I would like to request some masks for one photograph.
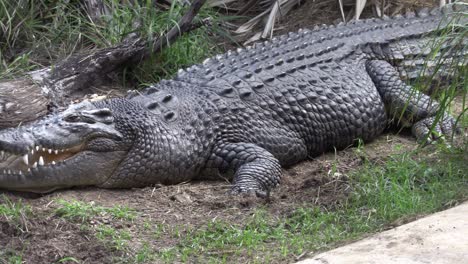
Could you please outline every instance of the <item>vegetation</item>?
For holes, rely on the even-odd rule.
[[[47,214],[53,217],[60,217],[82,225],[109,249],[123,253],[114,261],[141,263],[160,261],[171,263],[175,261],[220,263],[231,262],[238,258],[248,261],[262,263],[269,261],[279,262],[286,261],[309,252],[322,251],[344,241],[354,240],[366,234],[382,230],[394,225],[399,225],[416,217],[434,212],[451,206],[460,201],[468,198],[468,178],[466,174],[468,167],[464,148],[448,148],[441,143],[429,149],[422,149],[391,156],[384,159],[372,160],[366,156],[366,147],[362,146],[354,151],[363,161],[363,165],[348,175],[351,193],[337,204],[329,206],[313,206],[305,203],[284,216],[272,214],[266,206],[260,206],[253,210],[245,222],[228,222],[221,220],[214,220],[197,226],[160,223],[156,220],[143,220],[141,213],[133,209],[119,206],[109,207],[73,200],[69,201],[57,200],[55,208]],[[14,203],[3,197],[5,203],[0,205],[0,212],[9,217],[6,222],[11,222],[22,214],[28,219],[39,217],[32,214],[31,209],[20,201]],[[160,248],[151,247],[155,241],[168,238],[174,239],[175,245]],[[13,263],[17,259],[21,260],[21,251],[14,255],[9,255],[9,263]]]
[[[257,263],[289,261],[305,253],[321,251],[347,241],[403,223],[415,217],[444,209],[468,198],[468,162],[466,154],[467,143],[463,141],[460,145],[452,146],[440,142],[431,146],[401,153],[400,148],[394,151],[399,153],[376,159],[366,155],[367,146],[361,145],[353,151],[363,164],[346,174],[350,192],[336,204],[324,205],[301,204],[286,214],[273,214],[265,204],[249,210],[250,215],[246,220],[230,222],[216,219],[195,225],[173,224],[146,217],[145,212],[122,205],[104,206],[98,202],[85,202],[80,199],[64,199],[46,198],[53,200],[50,206],[31,206],[35,201],[7,195],[0,196],[0,231],[12,237],[20,237],[26,241],[30,238],[26,235],[33,221],[50,221],[58,225],[63,222],[79,226],[88,236],[104,246],[115,262],[136,263],[167,262],[200,262],[204,263],[249,262]],[[79,1],[64,1],[0,0],[0,79],[17,77],[29,71],[53,64],[59,60],[77,52],[87,52],[119,43],[134,33],[147,38],[157,35],[173,26],[186,8],[174,0],[170,6],[159,7],[154,13],[153,1],[136,1],[131,7],[115,0],[106,1],[114,11],[98,19],[87,15]],[[159,54],[122,75],[123,80],[131,79],[140,85],[173,75],[177,69],[196,63],[218,51],[209,35],[208,29],[201,28],[179,38],[177,42]],[[444,110],[455,113],[459,124],[465,129],[468,125],[466,98],[467,91],[466,67],[461,67],[450,87],[434,95],[440,100]],[[13,263],[23,263],[26,256],[23,251],[0,247],[0,262]],[[462,42],[468,28],[462,27],[455,31],[446,32],[444,36],[459,38]],[[57,263],[79,263],[81,259],[72,255],[59,257]],[[204,9],[200,17],[220,17],[213,10]],[[166,239],[172,242],[162,247],[154,247],[155,242]],[[415,85],[423,87],[428,84],[422,82]],[[443,47],[435,43],[435,51]]]
[[[101,225],[96,228],[96,237],[103,242],[103,243],[116,250],[122,250],[127,249],[127,245],[128,239],[129,241],[131,237],[130,235],[127,231],[123,230],[117,230],[114,228],[109,226]]]
[[[56,202],[61,206],[55,210],[55,214],[60,217],[66,218],[73,221],[77,221],[83,223],[88,222],[91,217],[98,216],[109,216],[115,219],[121,219],[131,221],[136,217],[136,212],[128,207],[123,206],[105,207],[96,205],[93,203],[87,203],[79,201],[66,201],[61,199]]]
[[[18,77],[28,71],[47,66],[78,52],[91,52],[98,48],[109,47],[136,36],[150,40],[173,27],[187,7],[174,0],[170,6],[153,5],[152,1],[136,1],[132,3],[109,0],[103,1],[110,10],[97,17],[92,16],[81,1],[62,1],[52,2],[45,0],[36,1],[28,0],[11,1],[5,0],[0,0],[0,35],[4,36],[0,40],[0,79]],[[196,63],[218,51],[209,36],[211,31],[217,31],[216,22],[210,28],[202,27],[183,36],[173,45],[144,63],[133,69],[132,74],[123,76],[134,79],[139,83],[153,82],[172,75],[179,69]],[[200,18],[210,17],[217,22],[217,14],[209,9],[202,9],[199,15]]]
[[[398,220],[400,224],[415,216],[428,214],[452,205],[461,200],[468,198],[468,177],[466,173],[468,166],[464,151],[439,149],[437,157],[430,159],[424,158],[426,153],[419,151],[390,156],[384,165],[366,160],[364,166],[350,175],[352,194],[334,208],[313,207],[306,205],[293,211],[290,215],[279,217],[268,213],[262,209],[257,209],[246,224],[235,224],[218,221],[214,221],[199,229],[190,230],[176,246],[162,251],[158,255],[169,263],[176,260],[205,262],[209,260],[217,262],[224,262],[238,255],[248,255],[251,260],[258,259],[259,264],[274,259],[279,260],[301,255],[305,252],[324,250],[331,247],[340,241],[353,240],[367,233],[379,231],[393,225]]]
[[[20,201],[15,203],[10,200],[5,194],[0,197],[0,217],[4,219],[17,230],[21,232],[27,232],[28,227],[27,226],[27,219],[31,216],[32,212],[29,206],[24,204]]]

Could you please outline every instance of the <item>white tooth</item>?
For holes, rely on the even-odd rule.
[[[44,152],[46,152],[46,148],[43,147],[42,150]]]
[[[6,173],[11,174],[11,170],[7,170],[9,171]]]
[[[42,156],[41,157],[40,155],[38,164],[41,166],[45,165],[44,164],[44,160]]]
[[[51,162],[53,166],[54,165],[57,163],[54,161]]]
[[[37,168],[37,164],[38,165],[36,161],[33,165],[33,168]]]
[[[52,153],[52,149],[48,149],[48,153],[51,154]]]
[[[58,154],[58,150],[54,150],[54,153],[57,154]]]
[[[39,151],[40,147],[38,146],[35,147],[36,151]]]
[[[29,165],[28,158],[28,154],[26,154],[23,156],[23,160],[26,165]]]
[[[31,149],[31,155],[35,154],[34,153],[34,149]]]
[[[6,152],[2,151],[0,153],[0,157],[3,158],[5,153]]]
[[[19,174],[22,175],[23,175],[23,173],[20,169]]]
[[[30,172],[31,172],[30,168],[28,168],[27,171]]]

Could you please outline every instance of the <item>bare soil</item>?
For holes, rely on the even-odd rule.
[[[13,202],[21,201],[32,208],[33,215],[22,219],[19,224],[19,228],[0,215],[0,253],[0,260],[9,254],[22,254],[24,263],[54,263],[63,258],[71,256],[81,263],[113,263],[125,253],[114,249],[102,241],[98,240],[90,226],[106,225],[119,230],[124,228],[130,230],[132,239],[129,243],[130,248],[139,249],[144,241],[151,241],[151,248],[162,249],[177,244],[178,238],[168,236],[155,239],[151,233],[143,230],[145,223],[158,224],[169,224],[182,230],[189,228],[196,228],[216,219],[240,225],[260,207],[279,217],[290,215],[296,208],[318,206],[331,208],[342,200],[350,192],[348,173],[360,167],[364,157],[373,161],[384,161],[385,157],[398,151],[405,151],[417,147],[411,136],[387,134],[365,146],[365,154],[357,152],[355,147],[333,153],[327,153],[312,160],[284,170],[284,177],[280,186],[272,192],[270,199],[261,199],[253,197],[237,197],[226,194],[231,186],[228,182],[212,181],[190,182],[172,186],[149,187],[140,189],[109,190],[95,188],[75,189],[59,191],[46,195],[7,193],[0,201],[6,197]],[[119,205],[134,209],[138,216],[132,221],[110,220],[108,216],[96,216],[84,223],[77,221],[69,221],[53,213],[61,206],[55,202],[60,199],[71,201],[76,200],[108,207]]]
[[[227,195],[230,186],[229,182],[212,181],[190,182],[172,186],[149,187],[140,189],[109,190],[95,188],[75,189],[59,191],[46,195],[38,195],[7,193],[0,197],[0,202],[6,198],[14,202],[21,201],[31,207],[33,214],[20,220],[19,227],[0,214],[0,263],[8,261],[8,256],[21,255],[24,263],[55,263],[61,259],[70,256],[82,263],[115,263],[117,258],[126,252],[116,250],[97,238],[89,226],[108,225],[118,230],[125,228],[130,230],[132,236],[129,246],[136,249],[145,241],[151,241],[151,248],[166,248],[176,244],[178,238],[170,237],[157,238],[142,230],[146,223],[158,223],[195,228],[215,219],[222,220],[235,224],[241,224],[259,207],[266,209],[269,213],[279,216],[288,215],[298,207],[319,205],[330,209],[345,198],[350,191],[348,175],[350,171],[358,169],[362,164],[364,156],[353,147],[334,153],[328,153],[285,170],[281,185],[273,191],[270,199],[259,199],[252,197],[239,197]],[[99,216],[93,217],[87,222],[70,221],[58,216],[53,212],[60,206],[55,202],[59,199],[93,202],[98,205],[111,207],[116,205],[127,206],[137,211],[137,217],[132,221],[115,220],[109,221],[108,217]],[[336,8],[326,7],[316,8],[315,1],[307,1],[303,5],[286,16],[278,27],[278,34],[304,27],[311,27],[315,24],[332,22],[342,17]],[[364,149],[366,158],[371,160],[384,162],[386,157],[399,151],[403,152],[416,147],[414,139],[406,133],[401,134],[387,133],[367,145]]]

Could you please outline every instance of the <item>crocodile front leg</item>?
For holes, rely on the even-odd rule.
[[[208,168],[216,169],[221,176],[233,176],[234,184],[232,188],[232,193],[236,194],[243,193],[254,193],[258,196],[264,197],[268,195],[270,189],[278,185],[281,177],[281,166],[278,160],[268,151],[254,144],[248,143],[225,143],[215,148],[214,152],[206,164]]]
[[[452,136],[454,132],[458,132],[455,121],[449,114],[445,113],[439,118],[437,114],[440,105],[428,96],[405,84],[400,78],[399,74],[392,65],[385,61],[376,60],[366,62],[366,69],[383,99],[391,120],[397,120],[404,124],[412,126],[412,133],[420,142],[425,140],[427,144],[445,135]]]

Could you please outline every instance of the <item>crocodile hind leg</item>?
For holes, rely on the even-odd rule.
[[[268,151],[254,144],[248,143],[225,143],[216,148],[207,163],[206,167],[213,169],[223,176],[228,175],[233,175],[234,183],[232,189],[232,193],[236,194],[241,193],[254,193],[258,196],[263,197],[267,196],[271,188],[275,187],[279,184],[281,176],[281,166],[278,160]]]
[[[373,60],[366,63],[366,67],[367,71],[383,99],[391,120],[396,120],[404,124],[412,126],[412,134],[420,141],[426,141],[426,144],[443,136],[452,136],[457,130],[455,120],[445,112],[441,117],[437,117],[437,112],[440,106],[428,96],[405,84],[400,78],[399,74],[392,65],[385,61],[379,60]]]

